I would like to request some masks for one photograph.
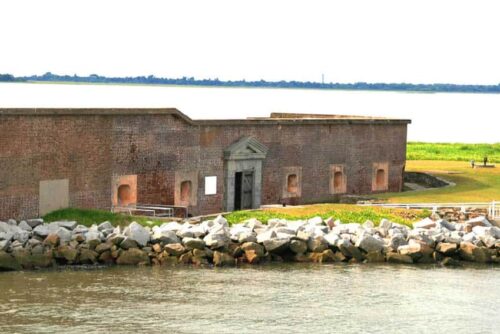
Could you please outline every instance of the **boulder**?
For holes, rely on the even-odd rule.
[[[64,228],[68,230],[73,231],[77,226],[78,225],[76,221],[60,221],[59,223],[58,221],[58,226]]]
[[[367,253],[374,252],[381,252],[384,246],[384,242],[370,235],[365,235],[357,239],[355,246],[361,249]]]
[[[250,250],[254,251],[257,256],[259,257],[263,257],[265,253],[265,250],[263,246],[254,242],[247,242],[241,245],[241,249],[245,252]]]
[[[254,218],[252,218],[243,222],[243,225],[253,230],[256,228],[261,227],[263,226],[262,222]]]
[[[426,218],[418,222],[413,223],[413,228],[419,228],[428,229],[436,227],[436,222],[430,218]]]
[[[455,254],[457,250],[457,244],[455,243],[443,243],[443,242],[437,244],[436,249],[439,252],[445,255],[445,256],[449,256]]]
[[[89,228],[83,225],[78,225],[73,229],[73,233],[76,234],[82,233],[80,234],[87,233],[89,230]]]
[[[263,243],[264,241],[273,239],[277,236],[275,231],[273,230],[267,230],[267,231],[260,233],[257,234],[257,242],[259,243]]]
[[[491,262],[492,258],[492,254],[488,248],[484,247],[475,247],[477,248],[473,249],[473,257],[475,262],[483,263],[487,263]]]
[[[413,262],[413,260],[411,256],[407,255],[405,255],[393,252],[390,252],[386,254],[387,263],[388,262],[393,263],[412,264]]]
[[[316,252],[320,253],[327,249],[328,248],[328,244],[324,238],[323,236],[319,236],[315,237],[310,237],[307,243],[308,250],[312,252]]]
[[[388,235],[389,230],[392,226],[392,222],[386,219],[381,219],[378,228],[379,231],[384,237]]]
[[[106,243],[101,243],[95,247],[95,251],[100,254],[106,251],[110,251],[113,245],[111,242],[104,242]]]
[[[48,236],[49,232],[48,227],[45,225],[36,225],[33,230],[33,235],[43,238],[45,238]]]
[[[0,271],[8,271],[21,270],[22,268],[21,264],[10,254],[5,252],[6,251],[0,251]]]
[[[74,248],[67,245],[61,245],[63,246],[59,246],[56,253],[56,257],[64,260],[69,263],[74,263],[76,260],[78,256],[78,250],[74,249]]]
[[[402,234],[395,234],[391,236],[390,235],[388,242],[388,247],[395,251],[401,246],[409,244],[408,243]]]
[[[58,235],[60,243],[62,244],[66,244],[70,242],[71,240],[72,235],[70,231],[67,229],[63,227],[59,227],[56,231],[55,234]]]
[[[472,228],[476,226],[492,226],[492,224],[483,216],[479,216],[474,218],[473,218],[466,221],[465,223],[467,226],[471,226]]]
[[[79,258],[78,260],[80,264],[94,264],[98,262],[97,259],[99,255],[98,253],[90,249],[81,249],[80,252]]]
[[[119,245],[127,238],[122,235],[116,233],[112,233],[107,236],[107,241],[110,242],[115,245]]]
[[[230,255],[226,253],[215,251],[213,255],[213,262],[215,266],[234,266],[236,262],[234,258]]]
[[[7,250],[9,247],[11,243],[11,241],[9,240],[1,240],[0,243],[0,251],[7,251]]]
[[[131,248],[133,249],[126,250],[121,252],[120,256],[117,258],[116,263],[120,265],[131,265],[148,264],[151,262],[147,253],[137,248]]]
[[[258,263],[262,257],[259,256],[255,250],[251,249],[247,250],[244,253],[245,258],[248,263],[253,264]]]
[[[257,242],[257,235],[255,232],[251,231],[252,232],[246,232],[239,234],[239,237],[237,241],[240,243],[253,242]]]
[[[97,229],[102,232],[105,231],[109,231],[109,230],[113,231],[114,230],[114,226],[109,221],[105,221],[98,225]]]
[[[21,230],[13,234],[13,239],[18,241],[19,242],[24,245],[29,239],[31,235],[31,234],[29,231]]]
[[[221,230],[219,230],[204,236],[203,240],[208,248],[216,249],[227,246],[229,244],[230,240],[227,234]]]
[[[205,243],[203,240],[196,238],[191,238],[187,237],[182,240],[182,244],[184,245],[186,249],[190,250],[197,249],[203,250],[205,247]]]
[[[131,238],[127,237],[126,237],[119,243],[120,248],[127,250],[135,248],[138,248],[138,245],[136,241]]]
[[[178,262],[184,264],[188,264],[192,262],[193,255],[192,252],[187,252],[181,255],[180,256]]]
[[[469,261],[474,261],[474,250],[478,247],[473,244],[469,242],[463,242],[461,243],[460,244],[459,253],[461,258],[464,260]]]
[[[348,258],[354,258],[361,263],[364,259],[364,257],[360,250],[348,241],[344,239],[340,239],[337,243],[337,246],[343,255]]]
[[[10,232],[0,232],[0,240],[12,241],[11,240],[13,239],[14,235],[14,233],[9,231]]]
[[[153,233],[152,240],[160,242],[164,244],[179,243],[180,241],[175,231],[166,229],[160,227],[156,229],[154,227],[153,229]]]
[[[43,224],[44,222],[45,221],[41,218],[38,218],[34,219],[30,219],[26,220],[26,223],[33,229],[38,226]]]
[[[85,236],[86,240],[85,240],[91,249],[94,249],[97,245],[101,243],[101,233],[97,231],[91,230],[85,234]]]
[[[263,244],[266,250],[267,251],[271,253],[274,252],[274,253],[278,253],[282,252],[287,249],[290,243],[290,239],[288,238],[275,238],[277,239],[264,240]]]
[[[53,233],[50,233],[45,239],[43,243],[46,245],[53,247],[55,247],[59,245],[59,237],[57,234]]]
[[[296,254],[303,254],[307,251],[308,247],[306,242],[302,240],[294,239],[292,239],[289,246],[291,251]]]
[[[337,242],[340,238],[339,235],[336,234],[332,232],[325,234],[324,238],[327,243],[329,247],[335,247],[335,246]]]
[[[31,232],[33,228],[25,221],[24,220],[19,223],[18,227],[25,231],[27,231]]]
[[[147,244],[150,240],[150,234],[148,230],[141,225],[136,222],[132,222],[124,231],[124,235],[133,240],[136,241],[139,246],[143,247],[147,245]]]
[[[312,262],[322,263],[329,262],[336,262],[337,260],[336,256],[335,255],[332,250],[328,249],[325,250],[321,252],[312,252],[308,254],[308,256]]]
[[[164,251],[168,253],[169,255],[178,256],[184,253],[186,250],[182,244],[178,243],[174,244],[168,244],[164,246]]]
[[[98,259],[98,260],[100,263],[109,264],[113,264],[114,262],[114,260],[111,254],[112,253],[110,250],[102,252],[99,256]]]

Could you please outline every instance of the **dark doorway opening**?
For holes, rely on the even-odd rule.
[[[235,172],[235,181],[234,204],[234,210],[238,210],[253,209],[253,171],[245,171],[243,172]]]

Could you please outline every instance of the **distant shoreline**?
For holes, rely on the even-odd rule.
[[[496,85],[467,85],[445,84],[420,84],[398,83],[368,83],[364,82],[350,83],[328,83],[293,81],[248,81],[244,80],[232,81],[224,81],[216,79],[196,79],[192,77],[174,78],[158,78],[153,76],[125,77],[108,77],[96,75],[84,76],[76,76],[60,75],[49,73],[39,76],[35,75],[18,77],[8,74],[0,74],[0,82],[19,83],[72,84],[113,85],[124,85],[170,87],[190,87],[213,88],[262,88],[285,89],[318,90],[359,91],[392,92],[419,93],[461,93],[484,94],[500,94],[500,84]]]

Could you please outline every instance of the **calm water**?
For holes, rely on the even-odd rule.
[[[272,112],[327,113],[353,115],[367,115],[411,119],[412,123],[408,130],[408,140],[452,142],[482,142],[489,143],[500,142],[500,132],[497,127],[500,122],[500,94],[421,93],[317,90],[241,88],[216,88],[161,86],[50,84],[0,83],[0,108],[5,107],[175,107],[194,119],[207,118],[245,118],[251,116],[268,116]]]
[[[382,333],[395,332],[410,333],[437,332],[460,333],[498,333],[500,326],[500,267],[477,266],[455,269],[432,267],[388,265],[317,265],[281,264],[277,265],[220,269],[137,267],[117,267],[88,270],[69,269],[56,271],[16,272],[0,273],[0,333],[135,332],[196,333],[285,333]]]

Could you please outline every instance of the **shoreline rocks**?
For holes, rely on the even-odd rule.
[[[324,263],[333,262],[356,263],[391,263],[406,264],[435,263],[444,266],[458,266],[464,261],[480,263],[500,264],[500,229],[494,226],[483,216],[477,216],[463,222],[447,221],[440,217],[430,217],[414,224],[412,228],[383,219],[378,226],[372,222],[343,224],[338,220],[315,217],[307,220],[291,221],[280,219],[271,219],[265,224],[253,218],[230,226],[223,216],[198,223],[189,222],[167,222],[152,228],[133,222],[124,228],[105,222],[88,227],[79,224],[75,221],[64,221],[44,223],[42,219],[34,219],[18,222],[12,219],[7,222],[0,222],[0,271],[45,268],[60,265],[169,265],[186,264],[198,266],[233,266],[244,263],[253,264],[272,262],[303,262]]]

